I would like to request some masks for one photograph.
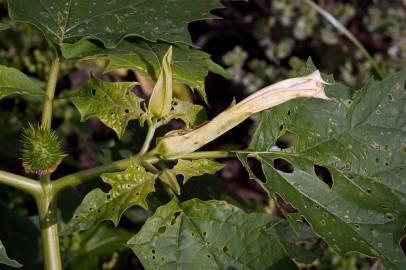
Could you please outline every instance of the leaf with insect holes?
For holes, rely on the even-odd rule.
[[[82,121],[92,117],[97,117],[105,124],[116,132],[119,138],[122,137],[129,122],[129,121],[137,119],[143,114],[143,110],[141,108],[142,99],[135,95],[131,90],[137,83],[117,82],[111,83],[102,81],[96,78],[92,77],[87,83],[70,96],[70,99],[80,112],[82,117]]]
[[[168,115],[162,120],[165,123],[169,123],[173,119],[178,119],[182,120],[185,124],[187,128],[192,128],[196,126],[201,124],[207,120],[207,115],[205,110],[203,106],[197,105],[187,101],[183,101],[175,98],[172,104],[172,109]]]
[[[75,211],[71,220],[63,229],[63,234],[69,234],[87,229],[106,220],[111,220],[117,226],[124,211],[132,206],[137,205],[147,209],[148,207],[146,200],[148,194],[155,191],[154,186],[156,176],[148,172],[134,160],[134,163],[123,172],[111,173],[106,173],[101,176],[102,180],[112,187],[107,194],[98,188],[87,194],[80,205]]]
[[[191,177],[198,176],[205,174],[213,174],[220,170],[224,168],[223,164],[207,159],[188,160],[184,160],[180,159],[178,162],[170,171],[176,175],[183,175],[183,183],[185,184]]]
[[[239,153],[239,157],[248,170],[247,156],[254,157],[260,161],[267,181],[263,186],[272,194],[280,194],[286,201],[290,202],[311,225],[315,232],[319,235],[339,254],[355,251],[380,259],[387,269],[403,270],[406,260],[399,243],[404,234],[406,214],[406,119],[404,82],[406,78],[406,69],[381,82],[372,80],[358,92],[336,83],[326,88],[327,95],[333,100],[328,101],[300,99],[292,101],[274,108],[262,114],[261,121],[248,150]],[[278,148],[278,140],[287,130],[297,137],[293,146],[283,150]],[[334,82],[330,76],[327,81]]]
[[[133,38],[129,40],[122,41],[118,47],[114,49],[105,49],[102,45],[92,41],[84,40],[74,44],[63,44],[61,47],[64,57],[69,59],[80,58],[91,58],[101,56],[107,56],[109,63],[104,72],[109,72],[116,69],[123,68],[132,69],[154,81],[157,81],[161,66],[160,61],[169,48],[170,44],[161,42],[154,43],[140,39]],[[229,73],[210,59],[210,55],[202,51],[191,49],[187,46],[173,45],[173,58],[172,63],[173,79],[175,82],[187,84],[193,91],[197,91],[200,96],[207,102],[207,96],[205,90],[205,77],[211,72],[218,74],[227,78],[230,76]]]
[[[200,125],[204,123],[207,119],[207,114],[203,106],[194,104],[188,101],[184,101],[174,98],[172,103],[171,110],[166,116],[159,119],[159,125],[163,125],[168,124],[171,120],[176,119],[180,120],[185,123],[186,129],[190,129]],[[155,117],[150,113],[144,113],[140,118],[140,122],[143,127],[145,122],[150,120]]]
[[[158,208],[154,215],[147,220],[139,232],[127,244],[139,258],[145,269],[187,270],[192,269],[228,269],[251,270],[279,269],[288,270],[299,269],[288,256],[278,239],[273,228],[278,223],[267,214],[248,214],[236,207],[222,201],[202,201],[195,199],[180,203],[175,198],[169,203]]]
[[[18,268],[22,267],[22,265],[16,261],[9,258],[7,255],[5,248],[3,244],[0,239],[0,264],[2,264],[16,268]]]
[[[209,13],[211,10],[223,7],[219,0],[192,1],[178,0],[169,1],[165,0],[93,0],[89,1],[71,0],[14,0],[8,2],[10,16],[13,20],[27,22],[33,24],[43,32],[48,40],[56,44],[77,42],[82,39],[96,39],[100,41],[108,48],[114,48],[126,36],[137,36],[152,41],[161,40],[174,43],[179,42],[188,44],[192,43],[187,27],[190,22],[217,17]]]
[[[0,64],[0,100],[6,96],[15,94],[26,95],[42,96],[46,93],[38,85],[24,74],[18,70],[14,68],[7,67]]]

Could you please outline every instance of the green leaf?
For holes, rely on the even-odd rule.
[[[193,103],[187,101],[183,101],[175,98],[172,104],[172,109],[170,112],[163,120],[164,123],[169,123],[173,119],[179,119],[183,121],[188,129],[196,126],[201,124],[207,120],[207,115],[205,110],[203,106],[198,105],[194,105]]]
[[[261,121],[248,151],[238,154],[241,160],[248,169],[247,156],[254,157],[261,161],[264,173],[268,181],[264,185],[270,193],[278,193],[287,201],[293,204],[312,226],[316,233],[322,237],[340,255],[353,251],[379,258],[387,269],[404,269],[406,260],[399,243],[404,233],[403,229],[406,222],[406,116],[404,82],[406,78],[406,69],[381,82],[371,81],[359,91],[354,91],[340,84],[335,84],[326,88],[331,101],[309,100],[296,100],[274,108],[262,114]],[[282,150],[275,146],[277,141],[287,130],[297,136],[296,142],[292,147]]]
[[[170,171],[176,175],[183,175],[183,183],[185,184],[191,177],[198,176],[205,174],[213,174],[220,170],[224,168],[223,164],[208,159],[188,160],[184,160],[180,159],[178,162]]]
[[[128,245],[132,249],[146,269],[163,269],[167,270],[174,269],[237,269],[241,270],[250,269],[260,270],[265,269],[285,270],[298,269],[288,256],[274,233],[273,227],[276,223],[267,214],[248,214],[236,207],[220,201],[211,201],[205,202],[196,199],[180,203],[175,200],[157,209],[156,213],[148,219],[138,234],[128,241]]]
[[[9,258],[7,255],[5,248],[0,239],[0,264],[4,264],[13,267],[18,268],[22,267],[22,265],[16,261]]]
[[[162,0],[114,0],[110,1],[102,0],[83,1],[75,0],[32,0],[28,2],[24,0],[8,1],[10,17],[15,20],[27,22],[36,26],[44,33],[48,40],[56,44],[67,43],[73,43],[83,39],[93,38],[101,41],[108,48],[116,47],[120,40],[128,36],[138,36],[151,41],[163,40],[169,42],[179,42],[192,44],[187,27],[190,22],[217,17],[208,13],[214,9],[222,7],[219,0],[193,1],[176,0],[172,1]]]
[[[103,256],[110,255],[122,249],[131,236],[131,234],[123,229],[107,227],[108,226],[99,226],[94,229],[87,231],[80,235],[80,242],[74,244],[72,252],[69,258],[69,266],[73,269],[78,270],[99,269],[100,263]]]
[[[139,118],[143,112],[141,105],[142,99],[135,95],[131,90],[137,83],[118,82],[112,83],[105,82],[93,77],[74,94],[71,100],[80,112],[83,121],[91,117],[97,117],[105,124],[116,132],[119,138],[123,136],[125,129],[130,121]]]
[[[161,65],[160,61],[168,49],[170,44],[160,42],[156,43],[145,41],[141,39],[132,39],[130,40],[121,42],[119,46],[115,49],[106,49],[97,43],[86,40],[81,41],[75,44],[62,44],[62,50],[64,57],[68,59],[77,58],[88,58],[105,55],[109,58],[109,63],[104,72],[109,72],[115,69],[122,68],[134,69],[150,79],[156,81],[160,72]],[[174,81],[187,84],[193,91],[196,90],[203,99],[207,102],[207,98],[205,90],[205,78],[210,71],[228,78],[230,75],[223,68],[212,61],[207,53],[197,50],[190,49],[186,46],[179,46],[173,46],[173,53],[172,68]]]
[[[0,100],[6,96],[15,94],[28,95],[36,95],[41,96],[46,93],[35,83],[24,74],[18,70],[13,68],[5,67],[7,66],[0,65]]]
[[[281,242],[292,259],[296,260],[295,261],[305,265],[311,265],[315,261],[319,259],[323,256],[323,250],[319,243],[319,237],[316,235],[314,233],[309,225],[302,222],[297,223],[298,227],[298,233],[294,232],[292,228],[288,222],[281,222],[274,227],[277,234]]]
[[[172,61],[172,46],[170,46],[168,50],[164,56],[162,61],[162,65],[158,79],[155,85],[151,96],[149,101],[148,108],[149,112],[153,114],[157,118],[165,117],[171,111],[171,107],[173,98],[173,90],[172,69],[171,65]]]
[[[167,124],[174,119],[178,119],[184,122],[186,126],[185,129],[190,129],[200,125],[204,123],[207,119],[207,114],[203,106],[194,104],[188,101],[184,101],[174,98],[172,103],[171,110],[165,117],[159,118],[157,125],[160,126]],[[140,118],[140,122],[142,127],[146,121],[152,121],[155,116],[148,112],[143,114]],[[180,131],[183,132],[184,130]]]
[[[159,177],[159,179],[169,187],[175,194],[180,195],[181,193],[181,189],[175,174],[172,171],[168,170],[163,170]]]
[[[147,171],[135,162],[123,172],[102,174],[101,179],[112,187],[107,194],[98,188],[90,192],[75,211],[71,220],[63,229],[63,234],[70,234],[74,232],[88,229],[95,225],[100,223],[105,220],[111,220],[117,226],[124,211],[132,206],[137,205],[147,209],[146,198],[150,192],[154,192],[155,176]]]

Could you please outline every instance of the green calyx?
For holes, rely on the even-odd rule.
[[[34,173],[41,176],[50,174],[55,171],[65,156],[61,147],[61,142],[54,131],[46,129],[37,125],[31,125],[23,131],[22,142],[23,148],[22,152],[23,166],[27,173]]]

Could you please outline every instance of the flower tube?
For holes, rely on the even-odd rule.
[[[209,122],[200,127],[190,131],[176,131],[170,133],[160,140],[152,153],[160,155],[165,158],[170,157],[174,157],[193,152],[222,135],[248,118],[253,114],[270,108],[299,97],[308,97],[329,100],[324,91],[324,87],[326,83],[322,78],[318,70],[307,76],[288,79],[274,84],[260,90],[233,106],[223,112]]]

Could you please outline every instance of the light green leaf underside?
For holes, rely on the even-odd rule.
[[[13,267],[18,268],[22,267],[22,265],[16,261],[9,258],[7,255],[5,248],[3,244],[0,239],[0,264],[4,264]]]
[[[106,226],[99,226],[91,230],[84,232],[75,238],[75,243],[72,248],[68,263],[71,268],[77,270],[81,270],[98,269],[103,258],[121,250],[132,234],[120,228],[113,228]]]
[[[30,95],[36,95],[41,96],[46,93],[35,83],[24,74],[18,70],[13,68],[5,67],[7,66],[0,65],[0,100],[6,96],[15,94]]]
[[[275,234],[272,227],[276,224],[267,214],[247,214],[238,208],[221,201],[211,201],[205,202],[195,199],[181,203],[175,200],[157,209],[156,213],[146,221],[140,232],[127,243],[141,261],[145,269],[184,270],[194,269],[209,270],[220,269],[224,270],[235,269],[241,270],[282,269],[286,270],[297,269],[296,265],[290,260]]]
[[[160,127],[161,126],[169,123],[171,120],[176,119],[180,120],[185,123],[186,129],[190,129],[195,127],[203,123],[207,120],[207,114],[203,106],[194,104],[188,101],[184,101],[174,98],[172,104],[169,114],[164,117],[160,118],[158,123]],[[140,122],[143,127],[145,122],[153,119],[155,117],[150,113],[148,112],[143,114],[140,118]]]
[[[267,181],[265,185],[269,192],[278,194],[294,205],[312,226],[316,233],[323,237],[335,251],[341,254],[354,251],[380,258],[387,269],[403,269],[406,260],[399,244],[406,221],[406,93],[404,88],[405,70],[382,82],[370,81],[361,91],[353,91],[339,84],[327,87],[327,94],[334,100],[326,101],[301,99],[284,104],[263,113],[261,121],[248,151],[238,154],[247,169],[246,158],[250,155],[261,161]],[[280,151],[274,147],[276,140],[287,130],[298,136],[294,146]],[[326,167],[332,176],[333,184],[331,188],[316,175],[315,165]],[[282,159],[292,164],[294,171],[289,173],[275,169],[274,159]]]
[[[100,40],[106,47],[111,48],[116,46],[124,36],[138,36],[151,41],[163,40],[169,42],[179,42],[192,44],[187,27],[189,22],[216,17],[210,14],[211,10],[222,7],[218,0],[193,1],[185,0],[107,0],[93,0],[89,1],[77,0],[15,0],[8,1],[10,17],[15,20],[31,23],[40,29],[50,41],[56,44],[77,42],[82,39],[92,38]]]
[[[94,42],[86,40],[81,41],[75,44],[62,44],[62,51],[65,58],[71,59],[74,58],[84,58],[104,55],[108,56],[109,63],[104,72],[109,72],[115,69],[122,68],[134,69],[151,79],[156,81],[160,72],[161,64],[160,62],[170,45],[166,43],[155,43],[146,41],[139,39],[131,39],[131,41],[124,41],[114,50],[105,49]],[[173,57],[172,64],[173,78],[175,81],[187,84],[192,90],[196,90],[203,99],[207,102],[207,97],[205,91],[205,78],[210,71],[216,73],[225,77],[229,77],[228,72],[211,60],[209,55],[201,51],[189,49],[187,46],[173,46]]]
[[[160,180],[172,190],[175,194],[179,195],[181,194],[181,190],[180,186],[178,182],[175,174],[169,170],[163,170],[161,174],[159,176],[159,180]]]
[[[182,101],[175,98],[172,105],[172,109],[168,115],[163,119],[164,123],[169,123],[173,119],[178,119],[182,120],[185,124],[187,128],[192,128],[203,123],[203,122],[207,120],[207,115],[205,110],[203,106],[198,105],[194,105],[193,103],[186,101]]]
[[[137,83],[118,82],[112,83],[102,81],[96,78],[92,77],[86,84],[76,91],[70,99],[77,108],[81,114],[82,121],[92,117],[97,117],[106,125],[114,130],[120,139],[122,137],[129,122],[130,121],[139,118],[143,112],[141,105],[142,99],[135,95],[131,90]]]
[[[222,169],[223,169],[224,165],[220,163],[208,159],[188,160],[184,160],[180,159],[176,165],[169,171],[173,172],[176,175],[183,175],[183,183],[185,184],[191,177],[198,176],[205,174],[213,174]]]
[[[130,207],[136,205],[140,206],[146,209],[148,208],[146,201],[148,194],[155,191],[154,186],[156,177],[134,162],[135,163],[122,172],[102,174],[101,179],[112,187],[107,194],[98,188],[88,193],[79,206],[75,211],[72,219],[63,229],[63,234],[70,234],[74,232],[88,229],[95,225],[107,220],[111,220],[117,226],[124,211]]]

